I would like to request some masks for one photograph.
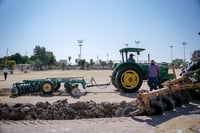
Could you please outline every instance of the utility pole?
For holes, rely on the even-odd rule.
[[[79,44],[80,48],[79,60],[81,60],[81,47],[83,46],[82,42],[83,44],[83,40],[77,40],[78,44]]]
[[[184,47],[184,65],[185,63],[185,47],[187,44],[188,43],[184,42],[182,44]]]
[[[108,62],[108,58],[109,54],[105,54],[107,55],[107,64]]]
[[[4,64],[6,68],[7,66],[7,64],[8,60],[7,62],[8,58],[7,60],[8,56],[8,47],[6,53],[5,64]]]
[[[136,45],[137,43],[137,49],[138,47],[138,46],[140,42],[141,41],[135,41]],[[138,62],[138,52],[137,54],[137,64]]]
[[[174,46],[170,45],[171,51],[171,64],[173,60],[173,49],[172,51],[173,47]]]

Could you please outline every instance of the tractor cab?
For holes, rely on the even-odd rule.
[[[140,48],[132,48],[128,47],[130,48],[123,48],[119,50],[122,56],[122,62],[128,62],[128,54],[131,53],[137,53],[135,54],[140,55],[140,52],[144,51],[146,49]]]

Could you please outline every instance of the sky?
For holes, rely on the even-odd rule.
[[[190,60],[191,55],[194,50],[200,49],[200,35],[197,34],[200,32],[200,0],[0,0],[0,57],[6,56],[6,52],[8,48],[8,56],[17,53],[30,56],[33,55],[33,49],[37,46],[45,47],[47,51],[51,51],[55,56],[57,61],[63,59],[67,59],[70,55],[73,61],[79,57],[81,50],[81,58],[88,60],[92,59],[95,61],[99,59],[104,60],[111,60],[118,61],[122,59],[118,49],[125,48],[127,43],[129,47],[139,47],[147,49],[138,56],[138,60],[147,60],[149,52],[151,60],[153,59],[157,62],[171,62],[171,59],[184,59],[184,47],[186,61]],[[83,40],[81,48],[77,40]],[[134,42],[140,41],[138,45]],[[183,42],[185,42],[186,46],[183,46]],[[173,49],[169,47],[173,45]]]

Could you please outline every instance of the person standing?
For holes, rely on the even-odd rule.
[[[150,87],[150,91],[154,90],[152,89],[156,90],[157,88],[159,75],[160,71],[159,73],[159,66],[155,64],[155,61],[153,60],[151,60],[151,64],[148,66],[147,75],[148,80],[148,84]]]
[[[4,77],[5,81],[7,78],[8,70],[6,66],[3,70]]]

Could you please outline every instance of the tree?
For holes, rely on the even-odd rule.
[[[88,63],[87,61],[85,65],[87,70],[89,70],[90,65],[89,61]]]
[[[13,73],[13,71],[16,67],[16,61],[14,60],[9,60],[7,63],[8,69],[12,70],[10,72],[12,75]]]
[[[114,64],[112,60],[109,60],[108,64],[110,69],[112,68],[113,64]]]
[[[71,56],[68,57],[69,62],[70,64],[72,57]]]
[[[46,51],[48,52],[45,53],[47,53],[50,59],[49,60],[48,65],[50,66],[51,65],[55,65],[56,64],[56,60],[54,54],[53,56],[53,52]]]
[[[99,61],[101,66],[103,66],[103,70],[106,65],[107,64],[106,61],[103,61],[101,60]]]
[[[47,51],[46,51],[45,47],[36,46],[34,49],[34,55],[30,58],[35,60],[38,59],[41,61],[42,65],[43,66],[48,67],[46,66],[54,65],[56,64],[56,60],[54,54],[53,56],[53,52]],[[43,68],[41,67],[40,67],[41,69]]]
[[[44,66],[48,63],[45,62],[47,62],[46,57],[48,55],[45,55],[46,51],[45,47],[36,46],[34,49],[34,55],[33,55],[36,60],[35,59],[36,63],[35,61],[35,66],[36,68],[40,68],[40,70],[42,70],[42,66]]]
[[[101,64],[103,66],[103,70],[104,68],[107,64],[106,61],[102,61]]]
[[[17,64],[22,64],[23,63],[23,59],[20,53],[16,53],[16,54],[10,56],[10,60],[14,60],[16,63]]]
[[[195,50],[192,55],[192,60],[196,60],[195,59],[199,60],[200,58],[200,50]],[[200,81],[200,70],[196,72],[195,75],[195,79],[199,81]]]
[[[29,58],[28,56],[22,56],[22,63],[24,64],[28,64]]]
[[[66,66],[66,64],[65,63],[61,63],[62,70],[64,71]]]
[[[42,61],[43,66],[47,67],[49,64],[50,58],[51,60],[51,55],[47,52],[45,52],[44,56],[41,61]]]
[[[42,61],[40,59],[36,59],[34,66],[37,70],[42,70]]]
[[[193,59],[198,58],[200,58],[200,50],[195,50],[192,55],[192,57]]]
[[[89,63],[91,68],[93,68],[94,63],[95,64],[93,60],[94,59],[90,59],[90,63]]]
[[[82,59],[78,61],[78,65],[80,66],[80,69],[84,69],[85,67],[86,60],[84,59]]]
[[[175,68],[177,68],[181,66],[182,63],[183,65],[183,60],[181,59],[175,59],[172,61],[172,65],[173,64]]]

